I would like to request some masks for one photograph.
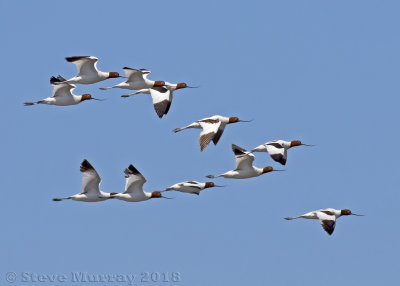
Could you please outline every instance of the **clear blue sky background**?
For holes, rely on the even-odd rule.
[[[1,51],[0,160],[0,221],[0,284],[5,284],[4,276],[7,271],[58,274],[80,271],[101,274],[139,274],[143,272],[181,272],[181,285],[394,285],[399,282],[399,147],[399,68],[400,64],[399,1],[356,1],[2,1],[0,7]],[[125,184],[123,171],[131,162],[147,177],[146,191],[158,190],[184,180],[206,181],[205,175],[231,170],[234,166],[231,143],[250,149],[272,139],[299,140],[317,146],[313,148],[301,147],[290,150],[286,171],[245,180],[216,179],[227,188],[205,190],[199,197],[180,193],[172,194],[175,200],[153,200],[142,203],[130,203],[114,200],[97,203],[53,202],[52,198],[76,194],[81,190],[80,162],[86,157],[102,176],[102,190],[109,192],[122,192]],[[74,91],[108,99],[103,102],[91,101],[70,107],[40,106],[24,107],[22,102],[42,99],[51,95],[50,76],[60,74],[68,78],[76,74],[75,66],[65,61],[64,56],[92,55],[99,58],[99,70],[122,72],[122,66],[152,70],[151,79],[188,83],[202,88],[177,91],[169,114],[160,120],[155,113],[148,94],[122,99],[123,90],[102,91],[97,88],[121,82],[115,79],[92,85],[81,85]],[[198,150],[199,130],[189,130],[174,135],[172,129],[215,114],[251,119],[255,121],[228,126],[217,147],[211,145],[202,153]],[[326,207],[350,209],[366,217],[341,217],[332,236],[326,234],[317,221],[298,220],[289,222],[282,218]],[[265,154],[256,154],[255,165],[281,167]]]

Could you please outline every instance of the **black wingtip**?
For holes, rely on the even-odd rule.
[[[140,173],[131,163],[126,170],[125,168],[124,174],[125,173],[127,175],[137,174],[141,174]]]
[[[84,159],[81,164],[80,169],[81,172],[85,172],[91,169],[94,169],[92,165],[85,159]]]

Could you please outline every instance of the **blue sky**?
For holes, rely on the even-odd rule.
[[[96,274],[135,274],[140,277],[141,272],[179,272],[182,280],[176,285],[338,285],[397,285],[400,263],[398,237],[399,168],[398,93],[400,51],[398,1],[364,1],[69,1],[61,4],[50,1],[1,1],[0,7],[2,103],[0,107],[1,152],[0,213],[2,232],[0,239],[0,284],[4,285],[6,272],[49,274],[84,272]],[[300,147],[289,150],[287,171],[268,174],[247,180],[215,179],[227,187],[206,190],[199,196],[176,193],[173,200],[153,200],[142,203],[128,203],[116,200],[90,204],[71,201],[55,203],[51,199],[81,192],[80,162],[86,157],[102,177],[102,190],[109,192],[121,192],[125,184],[123,171],[131,162],[147,178],[146,191],[159,190],[178,182],[188,180],[206,181],[205,175],[226,172],[234,167],[231,143],[250,149],[272,139],[296,140],[318,145],[314,148]],[[104,102],[90,101],[71,107],[40,106],[24,107],[22,102],[43,99],[51,94],[50,76],[60,74],[68,79],[76,74],[75,66],[65,61],[64,56],[92,55],[99,58],[99,70],[122,72],[122,66],[152,70],[151,79],[188,83],[202,88],[177,91],[168,115],[160,120],[155,114],[148,94],[122,99],[123,90],[102,91],[97,88],[117,83],[119,78],[92,85],[81,85],[74,91],[108,99]],[[198,147],[199,130],[188,130],[174,135],[172,129],[215,114],[255,120],[228,126],[217,146],[211,145],[201,154]],[[325,207],[348,208],[366,217],[341,217],[331,238],[316,221],[286,221],[282,218]],[[265,154],[256,154],[255,165],[280,167]]]

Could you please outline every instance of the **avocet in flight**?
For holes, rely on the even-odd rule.
[[[325,208],[327,209],[322,209],[303,214],[297,217],[288,217],[284,218],[287,220],[291,220],[299,218],[310,219],[318,219],[321,225],[328,234],[331,236],[335,228],[336,222],[338,218],[344,215],[346,216],[348,215],[363,216],[361,215],[355,214],[350,211],[352,210],[346,209],[338,210],[331,208]]]
[[[157,191],[151,192],[147,192],[143,191],[143,186],[146,181],[144,177],[133,165],[129,165],[129,167],[124,171],[126,180],[125,191],[122,193],[113,193],[110,198],[115,198],[129,202],[138,202],[148,200],[152,198],[166,198],[161,195],[161,192]]]
[[[77,87],[73,84],[66,83],[64,78],[60,76],[56,77],[58,78],[52,77],[50,80],[50,84],[53,85],[53,89],[52,96],[35,102],[25,102],[24,105],[26,106],[30,106],[38,104],[44,104],[62,106],[75,105],[83,101],[88,100],[98,100],[100,99],[93,98],[90,94],[76,95],[71,92]]]
[[[207,147],[211,140],[213,141],[214,145],[216,145],[221,137],[227,124],[235,123],[240,122],[251,122],[249,121],[241,120],[237,117],[226,117],[218,115],[213,116],[196,121],[187,126],[181,128],[177,128],[172,131],[175,132],[179,132],[185,129],[193,128],[200,129],[204,129],[200,134],[200,150],[203,151]]]
[[[207,178],[215,178],[220,177],[238,179],[242,179],[254,177],[267,173],[274,171],[283,171],[281,170],[274,170],[271,166],[263,167],[265,168],[260,168],[253,166],[254,159],[254,155],[242,148],[232,143],[232,150],[235,156],[236,163],[236,167],[235,169],[219,175],[208,175]]]
[[[82,192],[68,197],[62,198],[54,198],[53,201],[60,201],[70,199],[77,201],[90,202],[94,202],[103,201],[110,198],[110,196],[117,193],[108,193],[104,192],[99,189],[101,183],[101,179],[97,172],[89,162],[86,159],[81,163],[80,170],[83,174],[82,183]]]
[[[75,83],[80,84],[91,84],[95,83],[111,78],[119,78],[120,76],[118,72],[103,72],[98,70],[97,67],[98,58],[91,56],[75,56],[71,57],[64,58],[69,62],[74,63],[76,66],[78,71],[78,75],[70,79],[65,81],[66,83],[75,84]]]
[[[283,165],[285,165],[287,160],[287,150],[293,147],[298,146],[314,146],[305,144],[298,140],[290,141],[278,140],[274,140],[276,141],[270,141],[258,146],[250,151],[253,152],[265,152],[269,153],[269,154],[273,160],[282,164]]]

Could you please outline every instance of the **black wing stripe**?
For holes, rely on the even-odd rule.
[[[283,148],[283,146],[281,144],[277,143],[268,143],[267,145],[273,146],[279,149]]]

